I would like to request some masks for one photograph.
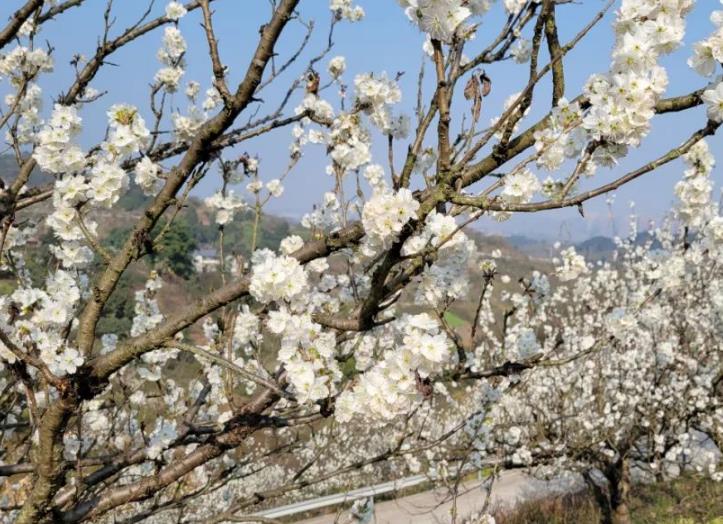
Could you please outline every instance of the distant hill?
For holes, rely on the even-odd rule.
[[[609,260],[617,249],[615,242],[611,238],[603,236],[596,236],[582,242],[575,244],[576,251],[588,260]]]
[[[508,258],[523,256],[548,260],[555,256],[554,242],[517,234],[508,236],[490,235],[467,229],[468,234],[475,239],[483,253],[490,253],[497,248]],[[118,236],[129,230],[136,218],[151,200],[132,182],[130,187],[113,210],[99,210],[98,220],[101,236],[112,234]],[[190,229],[199,248],[218,248],[218,228],[213,221],[213,212],[205,207],[201,199],[190,197],[177,218]],[[294,220],[270,215],[263,215],[257,237],[257,248],[276,248],[281,239],[290,234],[297,234],[305,238],[309,233]],[[238,214],[235,220],[224,228],[224,250],[227,254],[236,253],[246,256],[250,255],[253,226],[253,213],[247,212]],[[578,252],[591,261],[611,260],[616,250],[615,240],[604,236],[596,236],[584,241],[573,244]],[[19,167],[13,154],[0,155],[0,177],[6,185],[15,180]],[[48,184],[54,178],[35,169],[30,177],[29,187]],[[650,234],[642,231],[635,241],[641,244],[650,240]]]
[[[530,256],[538,258],[551,258],[554,254],[553,242],[547,240],[535,239],[522,235],[511,235],[504,238],[513,247]]]
[[[14,155],[4,154],[0,156],[0,178],[6,186],[12,183],[15,179],[19,171],[19,167]],[[43,173],[36,167],[31,174],[27,187],[33,187],[46,184],[52,181],[52,177]]]
[[[600,236],[596,236],[582,242],[575,244],[576,250],[586,258],[591,261],[597,261],[599,260],[608,261],[612,260],[614,255],[618,248],[614,240],[608,237]],[[653,237],[652,233],[645,231],[638,233],[635,239],[635,245],[642,245],[650,243],[652,249],[660,249],[661,245],[659,241]]]
[[[219,231],[218,226],[214,221],[213,211],[207,208],[201,199],[194,197],[190,197],[176,219],[186,224],[191,231],[198,246],[203,248],[208,247],[218,248]],[[229,254],[240,254],[246,257],[250,256],[253,236],[254,213],[250,211],[238,213],[233,221],[224,227],[224,253]],[[295,222],[272,215],[264,214],[260,222],[256,240],[256,248],[277,248],[281,240],[291,234],[298,234],[304,238],[308,236],[308,231]],[[150,201],[134,183],[119,201],[118,207],[124,210],[131,220],[142,213]],[[116,224],[117,220],[114,216],[109,218],[111,223]]]

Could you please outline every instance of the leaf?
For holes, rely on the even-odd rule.
[[[310,71],[307,76],[306,93],[317,95],[319,87],[320,79],[319,75],[314,71]]]
[[[464,92],[465,99],[469,100],[473,100],[472,113],[474,121],[477,121],[480,115],[482,103],[482,96],[480,93],[480,85],[478,80],[474,74],[468,81],[465,87]]]
[[[480,76],[480,81],[482,84],[482,96],[485,97],[489,95],[491,91],[491,79],[487,76],[485,72],[483,71]]]
[[[418,371],[415,371],[415,379],[417,391],[421,394],[424,399],[430,399],[433,395],[434,389],[428,376],[424,378],[423,380]]]
[[[472,99],[479,94],[479,85],[476,78],[472,75],[465,86],[464,93],[465,98],[468,100]]]

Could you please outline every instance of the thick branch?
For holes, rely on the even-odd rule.
[[[511,159],[515,157],[535,143],[534,135],[536,131],[544,129],[548,123],[550,116],[549,114],[516,137],[502,150],[495,151],[477,163],[469,166],[462,177],[462,187],[467,187],[492,172]],[[660,100],[656,105],[655,110],[657,114],[682,111],[702,104],[701,96],[704,90],[700,89],[686,95]],[[582,108],[590,107],[586,97],[579,96],[570,102],[578,102]]]
[[[105,379],[133,359],[155,347],[159,346],[178,332],[210,313],[248,294],[249,278],[243,278],[224,287],[210,294],[199,302],[182,310],[151,331],[127,341],[112,352],[98,357],[89,363],[85,372],[90,383],[96,383]],[[320,257],[327,256],[334,251],[358,241],[363,235],[363,226],[359,223],[354,223],[341,231],[324,239],[309,243],[293,255],[303,264]]]
[[[278,400],[278,396],[269,390],[263,390],[252,399],[228,424],[225,432],[201,445],[181,459],[162,469],[159,473],[132,484],[111,489],[107,493],[82,503],[62,515],[62,522],[75,522],[97,517],[119,506],[136,501],[144,500],[209,461],[238,446],[252,433],[257,429],[268,426],[268,421],[260,415]]]
[[[93,297],[86,306],[80,318],[78,333],[78,348],[86,355],[90,355],[95,339],[95,328],[103,308],[124,271],[133,259],[137,257],[142,243],[157,221],[171,203],[176,194],[198,164],[208,159],[210,146],[233,122],[252,100],[254,92],[261,81],[265,68],[274,51],[275,44],[283,29],[290,18],[299,0],[285,0],[279,4],[271,20],[264,28],[256,50],[242,82],[233,97],[221,112],[207,122],[201,129],[178,166],[170,173],[164,187],[147,209],[122,248],[110,263],[105,271],[94,286]]]
[[[13,39],[23,24],[32,14],[35,10],[43,5],[44,0],[29,0],[24,5],[13,14],[8,24],[0,32],[0,49],[2,49],[7,43]]]
[[[695,132],[691,137],[678,147],[671,150],[666,154],[623,176],[605,185],[589,191],[581,193],[573,197],[556,200],[549,200],[537,203],[515,204],[501,202],[493,200],[486,196],[479,197],[453,194],[449,196],[452,202],[458,205],[471,206],[487,211],[531,212],[577,206],[590,199],[617,189],[633,180],[662,166],[678,158],[686,153],[698,142],[705,137],[714,134],[721,124],[709,121],[705,127]]]
[[[546,0],[545,8],[547,15],[545,22],[545,34],[549,53],[553,64],[552,69],[553,84],[552,101],[552,107],[556,106],[558,102],[564,95],[565,85],[563,61],[559,58],[562,53],[559,40],[555,15],[555,2],[552,0]]]

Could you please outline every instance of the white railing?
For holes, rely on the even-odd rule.
[[[374,496],[399,490],[419,485],[429,480],[429,477],[422,475],[418,475],[397,480],[357,489],[342,493],[330,495],[291,504],[259,512],[253,515],[257,516],[271,518],[277,518],[348,502],[365,497]]]

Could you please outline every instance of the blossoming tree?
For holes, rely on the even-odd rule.
[[[399,79],[377,71],[355,76],[347,86],[345,58],[332,55],[334,31],[364,19],[364,9],[348,0],[330,0],[330,30],[323,49],[307,52],[314,25],[304,19],[305,0],[272,0],[249,64],[233,64],[213,28],[223,1],[169,2],[164,9],[108,3],[94,54],[74,59],[72,81],[59,94],[43,92],[44,75],[54,69],[53,46],[43,46],[43,27],[91,3],[80,0],[15,1],[0,35],[0,74],[9,86],[0,121],[18,172],[1,186],[0,203],[2,265],[14,284],[0,299],[0,502],[5,520],[25,523],[97,521],[222,522],[249,518],[262,505],[387,475],[426,471],[442,479],[488,460],[500,465],[581,472],[600,496],[609,521],[628,522],[626,496],[632,469],[660,478],[692,466],[720,478],[714,457],[693,456],[691,439],[702,438],[718,449],[723,441],[721,346],[723,221],[711,199],[713,159],[703,138],[715,134],[723,118],[723,84],[718,79],[690,93],[669,95],[662,58],[680,46],[693,0],[622,0],[614,16],[615,41],[609,68],[590,77],[581,93],[565,92],[566,57],[615,4],[612,0],[592,12],[563,0],[503,0],[506,21],[496,34],[476,30],[492,0],[402,0],[399,14],[426,35],[424,60],[436,79],[427,93],[421,70],[415,115],[401,113]],[[673,217],[646,246],[622,242],[618,260],[594,268],[572,249],[563,250],[553,275],[539,271],[520,279],[520,293],[494,290],[503,263],[481,253],[465,229],[480,219],[584,205],[681,157],[690,165],[675,190],[680,203]],[[124,274],[149,260],[201,179],[218,179],[218,191],[204,202],[215,213],[221,255],[220,286],[196,301],[166,312],[158,304],[163,278],[150,268],[146,285],[138,292],[131,332],[100,335],[98,325]],[[287,236],[275,250],[256,249],[258,228],[268,201],[278,197],[305,152],[319,143],[326,149],[329,183],[302,221],[309,234]],[[162,41],[148,107],[108,105],[93,83],[121,49],[161,33]],[[625,174],[616,162],[643,145],[657,114],[680,112],[704,105],[708,113],[682,144]],[[98,231],[98,215],[114,207],[133,183],[149,197],[145,209],[119,247],[109,248]],[[182,33],[194,18],[201,23],[213,79],[202,97],[200,82],[185,80],[187,43]],[[265,133],[289,138],[288,168],[280,177],[266,177],[262,159],[236,148]],[[528,71],[527,83],[499,109],[486,105],[497,63],[512,58]],[[723,14],[715,11],[713,35],[693,46],[688,64],[703,76],[714,77],[723,58]],[[250,257],[224,256],[224,229],[244,212],[254,215]],[[51,231],[51,262],[40,280],[25,265],[36,249],[37,227]],[[570,41],[560,41],[556,17],[561,9],[576,9],[590,16]],[[448,308],[464,299],[474,303],[474,317],[468,334],[449,324]],[[83,129],[83,117],[94,110],[107,113],[107,132],[93,138]],[[114,10],[139,10],[137,21],[121,32],[113,26]],[[278,50],[292,24],[307,32],[296,50]],[[171,365],[193,366],[198,376],[182,379],[169,372]],[[384,160],[372,158],[374,136],[389,144]],[[297,70],[278,102],[266,94]],[[532,125],[524,121],[533,104],[547,114]],[[186,112],[169,104],[170,93],[189,100]],[[399,304],[404,296],[423,308],[416,315]],[[30,184],[34,171],[51,177],[48,185]],[[465,107],[464,118],[454,122],[452,102]],[[538,86],[551,82],[551,97],[540,97]],[[491,304],[495,292],[506,307],[500,313]]]
[[[719,258],[720,216],[711,216],[704,197],[697,203],[685,198],[678,213],[685,224],[708,222],[694,239],[687,239],[684,231],[675,236],[669,224],[652,232],[646,244],[637,243],[635,233],[619,245],[618,258],[592,270],[575,251],[565,250],[556,272],[559,279],[572,282],[552,290],[547,279],[538,275],[522,285],[522,293],[509,295],[509,328],[502,338],[486,332],[481,354],[535,362],[534,367],[494,388],[494,401],[468,425],[468,456],[478,462],[493,457],[509,467],[527,467],[543,475],[580,472],[596,496],[607,521],[629,522],[628,493],[633,479],[640,481],[663,480],[679,475],[681,470],[698,471],[720,481],[721,417],[720,395],[723,378],[721,362],[720,271],[715,260]],[[682,195],[694,184],[709,192],[708,178],[712,159],[705,142],[698,142],[684,157],[691,167],[675,190]],[[489,322],[494,315],[488,302],[483,308]]]

